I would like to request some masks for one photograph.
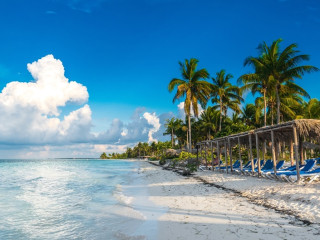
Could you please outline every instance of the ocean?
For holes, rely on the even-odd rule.
[[[146,222],[145,213],[138,208],[139,204],[134,204],[132,199],[144,197],[138,201],[147,201],[148,195],[143,188],[139,190],[129,187],[140,180],[137,170],[139,166],[139,161],[111,160],[58,160],[0,160],[0,240],[7,240],[12,239],[16,240],[73,239],[95,240],[102,239],[143,239],[152,238],[137,233],[137,229],[141,229]],[[151,229],[155,230],[156,226],[147,226]]]

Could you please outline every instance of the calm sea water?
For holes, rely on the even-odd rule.
[[[115,230],[122,228],[121,224],[128,224],[128,220],[114,213],[114,208],[120,206],[119,199],[115,196],[115,192],[119,191],[119,185],[126,184],[132,176],[133,169],[137,168],[138,163],[133,161],[104,160],[0,160],[0,239],[68,239],[115,239]]]

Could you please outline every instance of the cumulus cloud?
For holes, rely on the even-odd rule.
[[[157,142],[157,139],[153,138],[153,134],[159,131],[161,125],[159,119],[156,115],[155,113],[151,114],[147,112],[143,114],[143,116],[152,127],[148,132],[148,142]]]
[[[135,110],[129,122],[125,122],[114,118],[110,126],[106,126],[106,131],[98,133],[92,133],[92,114],[88,102],[89,95],[86,87],[65,77],[65,71],[62,62],[50,54],[26,66],[34,79],[29,82],[20,82],[16,81],[8,83],[2,90],[0,94],[0,150],[3,157],[11,156],[13,150],[16,157],[20,158],[76,157],[93,157],[102,152],[124,152],[127,146],[132,146],[139,142],[148,142],[169,140],[167,136],[162,136],[165,129],[164,123],[166,119],[173,117],[173,113],[158,114],[148,112],[144,107],[140,107]],[[79,105],[78,109],[62,116],[62,108],[69,104]]]
[[[5,143],[32,144],[37,144],[54,143],[68,141],[82,141],[89,137],[91,124],[91,112],[90,107],[86,105],[72,112],[61,120],[59,108],[66,106],[66,104],[71,102],[81,104],[87,102],[89,96],[86,87],[76,82],[70,81],[64,76],[64,68],[61,61],[56,59],[52,55],[48,55],[26,66],[33,77],[35,81],[29,82],[9,82],[0,94],[0,119],[1,123],[0,128],[0,142]]]

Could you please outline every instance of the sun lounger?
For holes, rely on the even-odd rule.
[[[309,160],[306,164],[305,166],[300,169],[300,172],[307,172],[311,170],[315,165],[315,160]],[[294,171],[285,171],[277,173],[277,175],[284,175],[288,176],[292,175],[296,175],[296,170],[292,170]]]
[[[307,172],[303,171],[300,172],[300,176],[302,181],[309,183],[313,182],[315,180],[320,177],[320,168],[317,168],[313,170]],[[296,182],[297,180],[297,175],[291,175],[287,177],[287,180],[291,182]]]
[[[241,172],[240,165],[239,167],[234,169],[235,172],[240,173],[244,173],[246,170],[252,170],[251,167],[251,161],[248,161],[243,167],[242,172]],[[254,159],[253,161],[254,167],[257,163],[257,159]]]
[[[236,160],[233,165],[233,168],[238,168],[240,165],[240,161],[238,160]],[[228,168],[229,170],[230,166],[223,166],[225,167],[220,167],[219,170],[226,170]]]
[[[261,163],[261,171],[265,166],[268,167],[269,167],[270,163],[272,168],[272,164],[271,160],[267,160],[265,164],[264,165],[264,160],[261,160],[260,165]],[[247,166],[246,170],[245,168],[243,171],[244,174],[248,174],[252,172],[251,163],[248,168]],[[258,168],[257,166],[254,170],[254,172],[258,172]]]
[[[284,180],[291,182],[289,179],[289,176],[292,176],[297,175],[297,171],[295,170],[291,171],[277,173],[277,176],[283,179]],[[300,169],[300,172],[307,172],[311,171],[314,167],[316,162],[315,160],[308,160],[305,166]]]

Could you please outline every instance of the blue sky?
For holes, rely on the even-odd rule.
[[[307,63],[320,67],[320,3],[316,0],[245,0],[241,1],[179,0],[14,0],[8,1],[0,0],[0,89],[13,81],[26,82],[35,82],[27,68],[27,64],[34,62],[50,54],[61,61],[65,71],[65,77],[87,88],[88,98],[75,103],[68,99],[61,105],[57,104],[60,113],[54,116],[62,121],[71,113],[88,105],[91,111],[88,133],[91,137],[83,138],[80,144],[74,141],[63,143],[59,140],[41,141],[46,132],[41,132],[37,141],[19,139],[18,143],[8,137],[1,139],[0,153],[4,156],[12,156],[12,152],[29,152],[31,157],[43,152],[43,156],[92,156],[102,150],[111,151],[120,150],[137,142],[148,140],[150,129],[157,128],[156,124],[142,115],[146,113],[154,114],[162,127],[166,116],[178,115],[178,104],[172,104],[173,95],[167,91],[168,82],[174,77],[180,77],[178,61],[193,57],[200,59],[199,67],[204,67],[213,75],[222,68],[235,75],[234,81],[242,74],[251,70],[243,66],[243,60],[250,55],[257,55],[256,47],[263,41],[269,43],[278,38],[283,38],[282,46],[297,42],[302,53],[310,54],[311,60]],[[320,73],[306,75],[299,83],[310,93],[311,97],[320,97],[319,88],[315,87],[319,81]],[[140,126],[142,132],[129,139],[118,141],[115,133],[114,139],[108,139],[106,135],[111,128],[119,130],[124,136],[123,129],[130,130],[130,125]],[[28,110],[23,109],[25,117],[34,121],[32,116],[27,115]],[[158,136],[161,140],[160,133],[153,132],[153,137]],[[60,149],[61,144],[67,144],[68,148]],[[46,118],[53,117],[50,112]],[[118,119],[117,128],[114,120]],[[140,113],[134,118],[135,112]],[[95,138],[100,134],[99,141]],[[248,96],[248,102],[253,98]],[[19,118],[19,112],[14,116]],[[48,114],[41,112],[37,114]]]

